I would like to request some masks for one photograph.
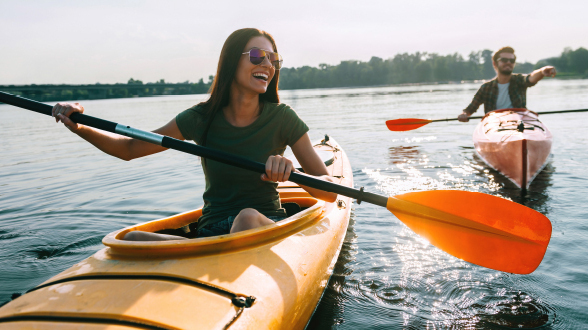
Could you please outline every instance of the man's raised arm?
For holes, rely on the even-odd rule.
[[[555,77],[556,75],[556,69],[552,66],[546,66],[532,72],[529,77],[529,82],[533,85],[545,77]]]

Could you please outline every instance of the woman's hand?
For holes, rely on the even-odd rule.
[[[262,174],[260,178],[264,181],[283,182],[288,180],[290,175],[293,170],[293,165],[292,161],[282,156],[278,155],[274,155],[269,157],[266,163],[266,173]]]
[[[79,130],[81,125],[79,125],[68,118],[73,112],[83,113],[85,108],[78,103],[57,103],[52,110],[52,116],[54,116],[57,122],[61,121],[68,129],[74,133]]]

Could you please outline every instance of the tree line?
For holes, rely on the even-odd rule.
[[[485,49],[477,52],[472,52],[465,58],[457,53],[446,55],[423,52],[398,54],[388,59],[373,57],[367,62],[351,60],[341,62],[337,65],[321,64],[317,67],[281,68],[280,73],[279,89],[300,89],[369,86],[415,83],[437,83],[491,79],[495,74],[492,64],[492,50]],[[188,81],[181,83],[167,83],[162,79],[158,81],[146,83],[132,78],[125,83],[114,84],[74,85],[52,85],[0,86],[0,90],[9,92],[40,101],[53,101],[137,97],[165,95],[205,94],[209,91],[214,76],[208,76],[208,83],[201,79],[196,84]],[[566,47],[560,56],[541,60],[535,64],[526,62],[516,64],[515,73],[529,73],[533,70],[546,65],[552,65],[557,68],[559,77],[567,77],[588,78],[588,50],[581,48],[574,50]]]
[[[196,83],[192,83],[188,81],[181,83],[167,83],[162,79],[156,82],[144,84],[142,81],[131,78],[127,83],[108,84],[68,85],[38,85],[34,84],[30,85],[14,85],[0,86],[0,90],[22,96],[23,97],[40,101],[84,100],[93,99],[127,98],[134,97],[144,97],[166,95],[204,94],[208,92],[212,81],[212,75],[208,83],[204,83],[203,79]]]
[[[495,74],[492,64],[492,51],[488,49],[470,53],[467,58],[457,53],[446,55],[440,55],[436,53],[404,53],[385,60],[378,57],[372,57],[368,62],[356,61],[343,61],[337,65],[321,64],[317,67],[304,66],[297,68],[283,68],[280,72],[280,89],[287,89],[366,86],[396,84],[462,81],[488,79],[494,78]],[[568,48],[560,56],[542,60],[535,64],[526,62],[516,64],[514,73],[529,73],[536,69],[545,65],[554,65],[561,76],[571,76],[588,78],[588,50],[581,48],[574,51]]]
[[[565,76],[580,76],[584,78],[588,78],[588,50],[581,47],[573,51],[571,48],[565,48],[561,55],[558,57],[554,57],[539,61],[536,66],[541,67],[545,65],[553,65],[558,71],[558,75]]]

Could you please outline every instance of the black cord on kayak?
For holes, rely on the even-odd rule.
[[[235,306],[240,307],[244,307],[248,308],[252,306],[256,299],[255,297],[251,296],[242,296],[240,295],[232,298],[232,302]]]
[[[362,186],[359,190],[359,195],[357,199],[356,200],[358,205],[361,204],[363,197],[364,187]]]

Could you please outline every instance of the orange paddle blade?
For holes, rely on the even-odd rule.
[[[394,131],[407,131],[416,129],[421,127],[431,122],[431,120],[421,119],[407,118],[402,119],[398,119],[385,121],[389,130]]]
[[[416,233],[428,239],[431,244],[459,258],[474,264],[501,271],[519,274],[527,274],[533,272],[541,263],[551,237],[552,227],[549,219],[537,211],[502,198],[481,193],[452,190],[439,190],[435,191],[415,192],[388,198],[387,209]]]

